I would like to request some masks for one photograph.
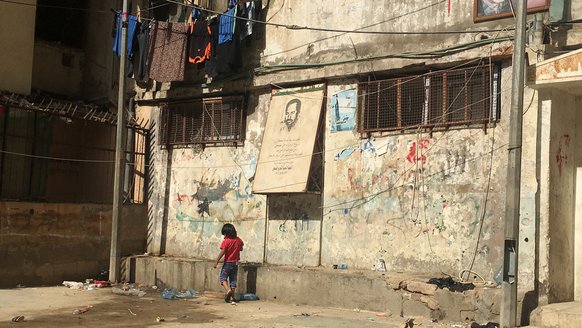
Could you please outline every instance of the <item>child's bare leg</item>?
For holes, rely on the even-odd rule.
[[[225,291],[225,293],[227,293],[231,290],[230,289],[229,285],[227,281],[223,281],[221,284],[223,287]]]
[[[225,290],[225,302],[230,302],[233,297],[234,293],[233,292],[229,286],[228,282],[227,281],[223,281],[222,284]]]

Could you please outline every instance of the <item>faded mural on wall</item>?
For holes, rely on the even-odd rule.
[[[475,237],[479,232],[482,219],[488,223],[482,226],[482,237],[477,248],[477,256],[487,258],[492,265],[486,268],[488,275],[497,269],[499,249],[492,246],[499,239],[500,231],[496,231],[494,222],[501,216],[493,213],[499,209],[490,204],[500,203],[503,193],[499,192],[499,184],[493,184],[494,191],[487,195],[489,203],[485,212],[483,207],[487,188],[487,178],[490,174],[495,178],[504,172],[497,159],[502,158],[504,148],[501,142],[496,143],[492,133],[476,130],[467,129],[429,134],[395,134],[383,137],[377,136],[361,140],[357,134],[327,134],[326,139],[327,148],[335,150],[326,154],[326,188],[323,212],[323,263],[351,263],[359,267],[371,267],[378,257],[383,257],[392,269],[405,270],[422,267],[446,270],[468,264],[475,248]],[[331,92],[348,86],[330,86]],[[350,240],[346,246],[341,240]],[[333,109],[333,101],[328,105]]]
[[[266,196],[252,194],[252,184],[255,177],[258,151],[256,150],[254,141],[262,135],[257,133],[259,125],[256,120],[251,120],[247,125],[247,140],[244,147],[234,149],[229,147],[186,148],[173,150],[169,181],[166,236],[166,253],[177,256],[213,258],[217,256],[222,238],[221,231],[222,225],[227,222],[233,223],[239,232],[239,236],[245,241],[245,250],[241,257],[242,261],[262,262],[263,252],[266,205]]]

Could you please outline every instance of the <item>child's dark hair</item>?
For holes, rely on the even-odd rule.
[[[237,232],[235,228],[232,224],[228,223],[227,223],[225,224],[224,224],[221,231],[222,235],[223,235],[229,238],[237,238]]]

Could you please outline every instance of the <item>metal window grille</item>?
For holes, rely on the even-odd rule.
[[[495,65],[482,65],[480,66],[428,73],[423,75],[375,81],[362,82],[358,84],[358,132],[363,133],[416,129],[421,128],[445,128],[453,126],[494,123],[499,119],[499,98],[497,93],[499,89],[499,67]]]
[[[23,109],[15,107],[7,107],[0,111],[0,200],[7,200],[61,202],[110,203],[112,198],[115,149],[115,126],[110,124],[78,119],[62,119],[57,116],[35,110]],[[124,203],[142,204],[146,200],[148,156],[149,130],[132,125],[126,125],[128,135],[125,153],[126,161],[124,188]]]
[[[202,144],[223,144],[232,143],[237,144],[242,142],[244,137],[243,128],[244,101],[242,97],[224,97],[220,98],[205,98],[182,103],[166,103],[161,105],[161,125],[162,129],[161,133],[160,144],[168,146],[179,145]]]

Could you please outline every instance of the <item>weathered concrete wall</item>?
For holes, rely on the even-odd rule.
[[[354,2],[345,0],[335,1],[332,6],[329,2],[309,2],[276,0],[270,1],[268,17],[271,23],[286,24],[333,29],[392,32],[413,31],[417,32],[478,29],[488,29],[511,24],[510,20],[504,20],[485,23],[473,24],[473,2],[465,1],[453,5],[449,15],[446,2],[434,1],[393,1],[387,0],[379,1],[369,0]],[[332,33],[325,31],[299,30],[289,30],[267,25],[266,36],[268,46],[263,55],[263,64],[268,65],[286,63],[314,63],[338,61],[371,56],[384,56],[388,54],[400,54],[407,51],[424,51],[475,41],[474,35],[417,35],[401,34],[385,35]]]
[[[2,43],[0,50],[0,90],[6,90],[17,93],[26,94],[30,93],[32,77],[33,52],[35,24],[36,0],[26,0],[19,3],[12,3],[4,2],[0,3],[0,39]]]
[[[370,268],[381,255],[391,270],[433,272],[443,271],[456,275],[462,270],[471,268],[475,272],[467,276],[491,280],[502,264],[503,224],[511,81],[510,63],[506,60],[502,73],[500,123],[488,129],[454,129],[432,133],[384,134],[370,140],[376,147],[387,146],[387,152],[382,156],[362,148],[362,139],[354,132],[330,133],[330,97],[326,104],[324,190],[322,196],[306,195],[300,202],[295,198],[276,204],[275,197],[250,194],[251,176],[248,164],[258,159],[270,96],[267,90],[272,85],[328,79],[327,95],[355,86],[356,76],[399,74],[415,74],[424,66],[448,68],[451,63],[483,57],[511,54],[511,42],[467,50],[441,59],[403,59],[381,57],[408,51],[427,51],[479,40],[483,34],[422,36],[348,34],[284,29],[266,26],[266,43],[261,60],[262,67],[251,81],[257,89],[250,92],[244,147],[191,147],[166,150],[155,143],[152,149],[153,166],[151,176],[152,187],[149,208],[152,238],[148,248],[151,253],[214,259],[221,239],[220,228],[223,222],[234,222],[246,245],[242,260],[304,266],[345,263],[354,268]],[[271,22],[344,29],[351,21],[372,31],[424,31],[502,28],[513,24],[512,19],[476,24],[472,22],[472,1],[454,5],[449,16],[445,3],[378,1],[322,3],[293,3],[277,0],[271,2],[267,15]],[[535,164],[539,153],[537,128],[541,123],[537,108],[537,94],[526,88],[525,100],[520,243],[520,288],[526,291],[534,290],[539,201],[538,186],[539,168]],[[212,90],[192,90],[176,87],[169,91],[151,91],[143,96],[148,99],[193,95],[197,96]],[[335,65],[272,73],[268,69],[291,63],[304,64],[344,61]],[[142,106],[137,112],[156,121],[159,114],[157,107]],[[350,146],[355,150],[350,156],[336,161],[336,155]],[[236,92],[241,85],[225,83],[221,91]],[[505,32],[490,32],[483,36],[491,40],[504,36]],[[199,211],[202,204],[208,204],[208,212]]]
[[[32,286],[59,284],[64,280],[83,280],[90,277],[109,267],[109,255],[111,232],[111,209],[110,205],[29,203],[21,202],[0,202],[0,284],[1,288],[14,287],[18,284]],[[120,223],[121,251],[122,256],[143,253],[145,246],[147,227],[146,205],[124,206]]]
[[[255,97],[248,100],[252,109],[248,113],[246,135],[244,147],[208,147],[204,149],[198,147],[178,148],[170,150],[162,149],[157,143],[159,125],[155,124],[152,133],[153,148],[151,155],[155,164],[150,173],[152,185],[161,187],[152,188],[149,200],[149,212],[153,217],[152,226],[153,236],[148,248],[151,253],[190,257],[215,258],[219,251],[219,247],[223,237],[220,232],[223,224],[227,222],[233,222],[245,244],[242,260],[254,262],[262,262],[264,257],[264,247],[266,211],[266,196],[252,194],[250,189],[262,136],[261,124],[265,119],[268,106],[267,95],[260,95],[260,99]],[[154,107],[140,108],[138,115],[151,117],[155,123],[158,119],[159,111]]]
[[[321,208],[321,196],[317,194],[291,195],[274,195],[268,195],[269,208],[268,213],[269,218],[266,251],[266,262],[285,265],[308,266],[316,266],[320,264],[320,239],[322,215]]]
[[[35,42],[34,49],[33,79],[32,84],[33,89],[41,90],[55,94],[71,96],[76,98],[80,97],[82,74],[85,64],[84,52],[82,50],[40,40]]]
[[[328,102],[326,134],[326,155],[322,261],[324,265],[347,263],[360,268],[371,267],[382,256],[390,269],[399,271],[444,272],[458,273],[470,267],[474,255],[475,259],[472,270],[490,281],[502,263],[503,224],[505,193],[507,129],[510,104],[510,67],[502,72],[502,107],[500,124],[488,130],[463,129],[429,134],[398,134],[382,137],[376,137],[371,140],[376,149],[387,145],[387,153],[382,155],[363,149],[359,136],[352,132],[329,133],[331,106]],[[535,165],[527,165],[535,162],[536,149],[535,142],[525,144],[528,151],[524,151],[522,213],[527,218],[522,221],[522,236],[532,241],[522,249],[521,285],[533,289],[535,222]],[[536,111],[533,107],[531,115],[526,118],[524,131],[529,135],[536,136]],[[329,96],[355,85],[331,85],[328,91]],[[355,150],[350,156],[336,161],[336,155],[348,147]],[[487,192],[489,174],[492,181]],[[484,215],[483,210],[486,197],[487,201]],[[531,98],[532,92],[526,94]]]
[[[51,161],[46,164],[48,171],[46,185],[46,200],[50,202],[64,202],[68,201],[100,203],[110,203],[112,199],[114,170],[115,142],[115,126],[96,122],[75,120],[71,122],[67,122],[54,116],[51,122],[52,130],[50,142],[47,146],[49,156],[59,158],[71,158],[110,161],[93,163],[84,162]]]
[[[247,119],[247,137],[243,148],[208,147],[203,150],[189,148],[166,150],[154,145],[153,156],[156,163],[152,180],[164,187],[154,188],[149,207],[156,221],[152,229],[155,241],[149,249],[153,253],[211,259],[216,255],[221,238],[220,229],[223,222],[234,222],[247,245],[243,260],[262,263],[264,251],[266,263],[308,266],[345,263],[354,268],[369,268],[382,256],[391,270],[411,272],[446,272],[457,274],[462,270],[471,268],[474,273],[465,276],[492,280],[502,263],[503,225],[505,194],[507,131],[510,102],[510,66],[502,70],[500,124],[489,129],[455,129],[427,134],[392,134],[374,137],[371,141],[376,148],[387,145],[387,152],[380,156],[362,146],[363,140],[353,131],[331,133],[331,96],[325,107],[325,171],[323,203],[318,195],[304,195],[302,199],[289,195],[268,196],[268,212],[264,196],[251,195],[247,190],[252,181],[246,179],[247,164],[258,158],[265,114],[269,105],[269,95],[261,94]],[[524,144],[523,163],[520,286],[526,290],[534,289],[536,226],[536,135],[537,123],[536,94],[527,89],[528,108],[524,120],[524,132],[527,138]],[[354,87],[354,80],[343,80],[329,84],[327,95]],[[343,150],[350,147],[355,150],[350,156],[336,160],[336,156]],[[198,212],[206,197],[208,201],[208,212]],[[268,216],[266,245],[264,241],[265,216]],[[154,113],[156,109],[143,107],[140,111]]]
[[[111,4],[96,0],[88,1],[87,10],[83,12],[86,25],[81,49],[62,45],[58,43],[36,40],[34,47],[34,64],[32,74],[32,85],[35,89],[95,102],[102,104],[115,103],[117,93],[118,67],[118,59],[112,51],[113,39],[111,35],[111,31],[114,14],[109,12]],[[33,43],[34,33],[29,38]],[[31,28],[34,32],[34,23]]]
[[[106,98],[112,103],[116,103],[117,96],[118,74],[118,59],[112,51],[113,39],[111,36],[111,30],[114,16],[109,10],[110,8],[121,9],[121,1],[105,2],[97,0],[91,0],[88,5],[86,34],[84,48],[84,62],[82,75],[83,83],[81,90],[83,99],[90,99],[94,101],[104,102]],[[133,6],[139,5],[143,0],[133,1]],[[133,12],[137,11],[134,6]]]

